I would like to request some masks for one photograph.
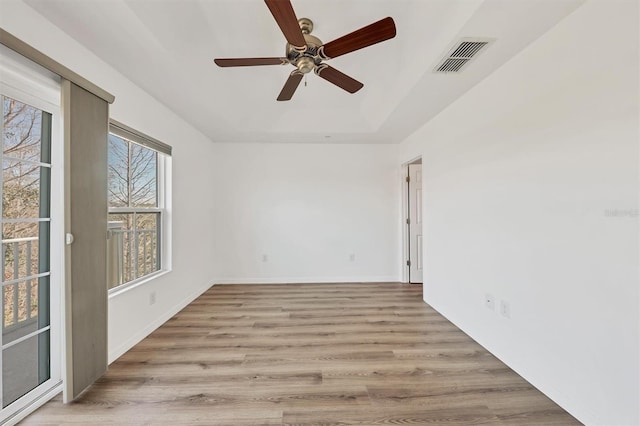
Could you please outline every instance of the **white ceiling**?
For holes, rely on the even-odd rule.
[[[325,43],[387,16],[394,17],[397,29],[397,38],[329,61],[332,66],[364,83],[364,88],[353,96],[310,73],[290,102],[277,102],[276,98],[292,68],[288,66],[219,68],[212,62],[215,57],[245,57],[284,56],[285,40],[264,2],[259,0],[24,0],[34,9],[216,142],[309,142],[398,143],[578,7],[582,0],[292,0],[297,17],[308,17],[314,21],[313,34]],[[477,59],[459,74],[435,74],[432,68],[460,37],[488,37],[496,39]],[[536,85],[535,76],[523,76],[523,80]]]

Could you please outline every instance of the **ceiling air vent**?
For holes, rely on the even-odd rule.
[[[461,71],[470,61],[476,57],[478,53],[484,49],[488,44],[492,42],[492,39],[466,38],[458,41],[444,58],[439,62],[434,71],[440,73],[456,73]]]

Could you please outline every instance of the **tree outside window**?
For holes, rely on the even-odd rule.
[[[108,187],[110,232],[113,239],[117,258],[110,260],[110,268],[116,271],[116,277],[110,279],[110,287],[112,288],[160,270],[160,235],[162,211],[159,206],[158,163],[158,152],[110,133],[108,147]]]
[[[3,330],[38,317],[38,282],[47,278],[35,278],[39,274],[48,273],[47,253],[49,237],[49,205],[48,201],[50,173],[50,138],[51,114],[27,104],[6,96],[1,96],[2,106],[2,173],[0,193],[2,194],[2,281],[6,283],[2,289],[3,305],[2,326]]]

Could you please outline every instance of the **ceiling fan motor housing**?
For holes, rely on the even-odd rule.
[[[305,51],[301,52],[296,49],[289,43],[286,44],[286,58],[291,64],[298,68],[299,71],[304,74],[308,73],[315,69],[316,66],[321,64],[322,60],[319,54],[319,49],[323,44],[321,40],[310,34],[313,29],[313,22],[307,18],[300,18],[298,22],[302,31],[307,47]]]

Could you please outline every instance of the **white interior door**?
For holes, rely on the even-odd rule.
[[[423,283],[423,246],[422,223],[422,164],[409,164],[409,222],[409,260],[410,274],[409,281],[412,283]]]

